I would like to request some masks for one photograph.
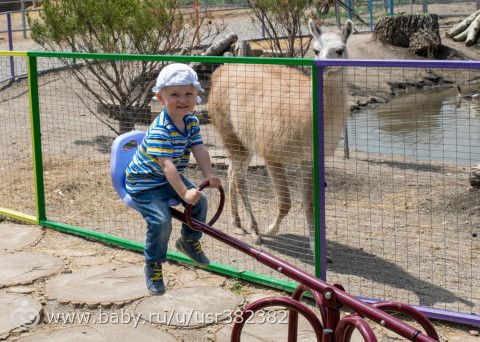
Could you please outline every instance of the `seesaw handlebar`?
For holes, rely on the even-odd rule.
[[[225,201],[225,194],[222,186],[220,185],[218,189],[219,191],[220,196],[220,200],[219,205],[217,211],[211,220],[207,223],[209,226],[213,226],[213,224],[217,221],[221,214],[223,210]],[[189,204],[185,207],[185,220],[188,226],[189,225],[192,229],[196,230],[200,230],[193,224],[192,220],[191,213],[193,205]],[[206,188],[210,186],[209,181],[205,181],[199,186],[198,190],[201,191]]]

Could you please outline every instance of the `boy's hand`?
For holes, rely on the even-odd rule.
[[[214,175],[211,175],[213,176],[209,176],[206,180],[209,182],[209,186],[213,188],[219,188],[219,187],[221,184],[220,178]]]
[[[195,205],[199,200],[201,196],[201,192],[197,189],[195,188],[191,188],[186,191],[183,200],[188,204]]]

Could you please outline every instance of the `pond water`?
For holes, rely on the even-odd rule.
[[[366,108],[352,114],[348,123],[348,136],[349,148],[376,154],[404,156],[409,159],[426,161],[430,160],[443,163],[472,165],[480,163],[480,99],[463,99],[458,97],[455,88],[448,89],[433,89],[394,97],[390,102],[380,105],[372,110]]]

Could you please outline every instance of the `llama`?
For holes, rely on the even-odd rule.
[[[250,220],[250,228],[255,234],[255,243],[263,243],[248,195],[247,180],[247,170],[254,153],[264,159],[266,168],[271,179],[277,204],[277,214],[274,222],[270,225],[266,235],[274,235],[278,233],[282,220],[288,213],[291,207],[289,184],[286,174],[286,166],[295,163],[301,165],[302,175],[302,200],[305,218],[309,229],[311,247],[313,239],[313,219],[312,132],[312,117],[311,78],[298,69],[284,66],[226,64],[214,70],[208,102],[208,112],[213,125],[222,138],[226,154],[230,162],[228,171],[229,187],[229,203],[234,225],[239,233],[248,233],[241,225],[238,209],[238,194],[240,195]],[[332,155],[342,135],[349,112],[346,103],[346,92],[342,76],[342,68],[330,69],[325,75],[324,101],[325,105],[325,155]],[[317,59],[336,58],[347,58],[346,43],[353,29],[353,24],[349,19],[341,30],[324,28],[316,25],[311,19],[308,24],[313,38],[312,45]]]

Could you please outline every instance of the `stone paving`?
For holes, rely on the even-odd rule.
[[[152,296],[145,289],[143,274],[143,258],[141,254],[107,246],[77,237],[33,226],[2,222],[0,226],[0,327],[0,340],[37,341],[69,341],[73,339],[83,341],[182,341],[228,341],[233,320],[245,304],[256,299],[277,294],[267,289],[260,289],[198,269],[168,262],[163,269],[167,282],[167,293],[162,296]],[[287,335],[286,312],[279,308],[267,317],[256,317],[257,322],[245,327],[245,341],[275,341]],[[299,341],[314,341],[313,334],[306,321],[300,320]],[[278,324],[271,324],[277,318],[282,321]]]

